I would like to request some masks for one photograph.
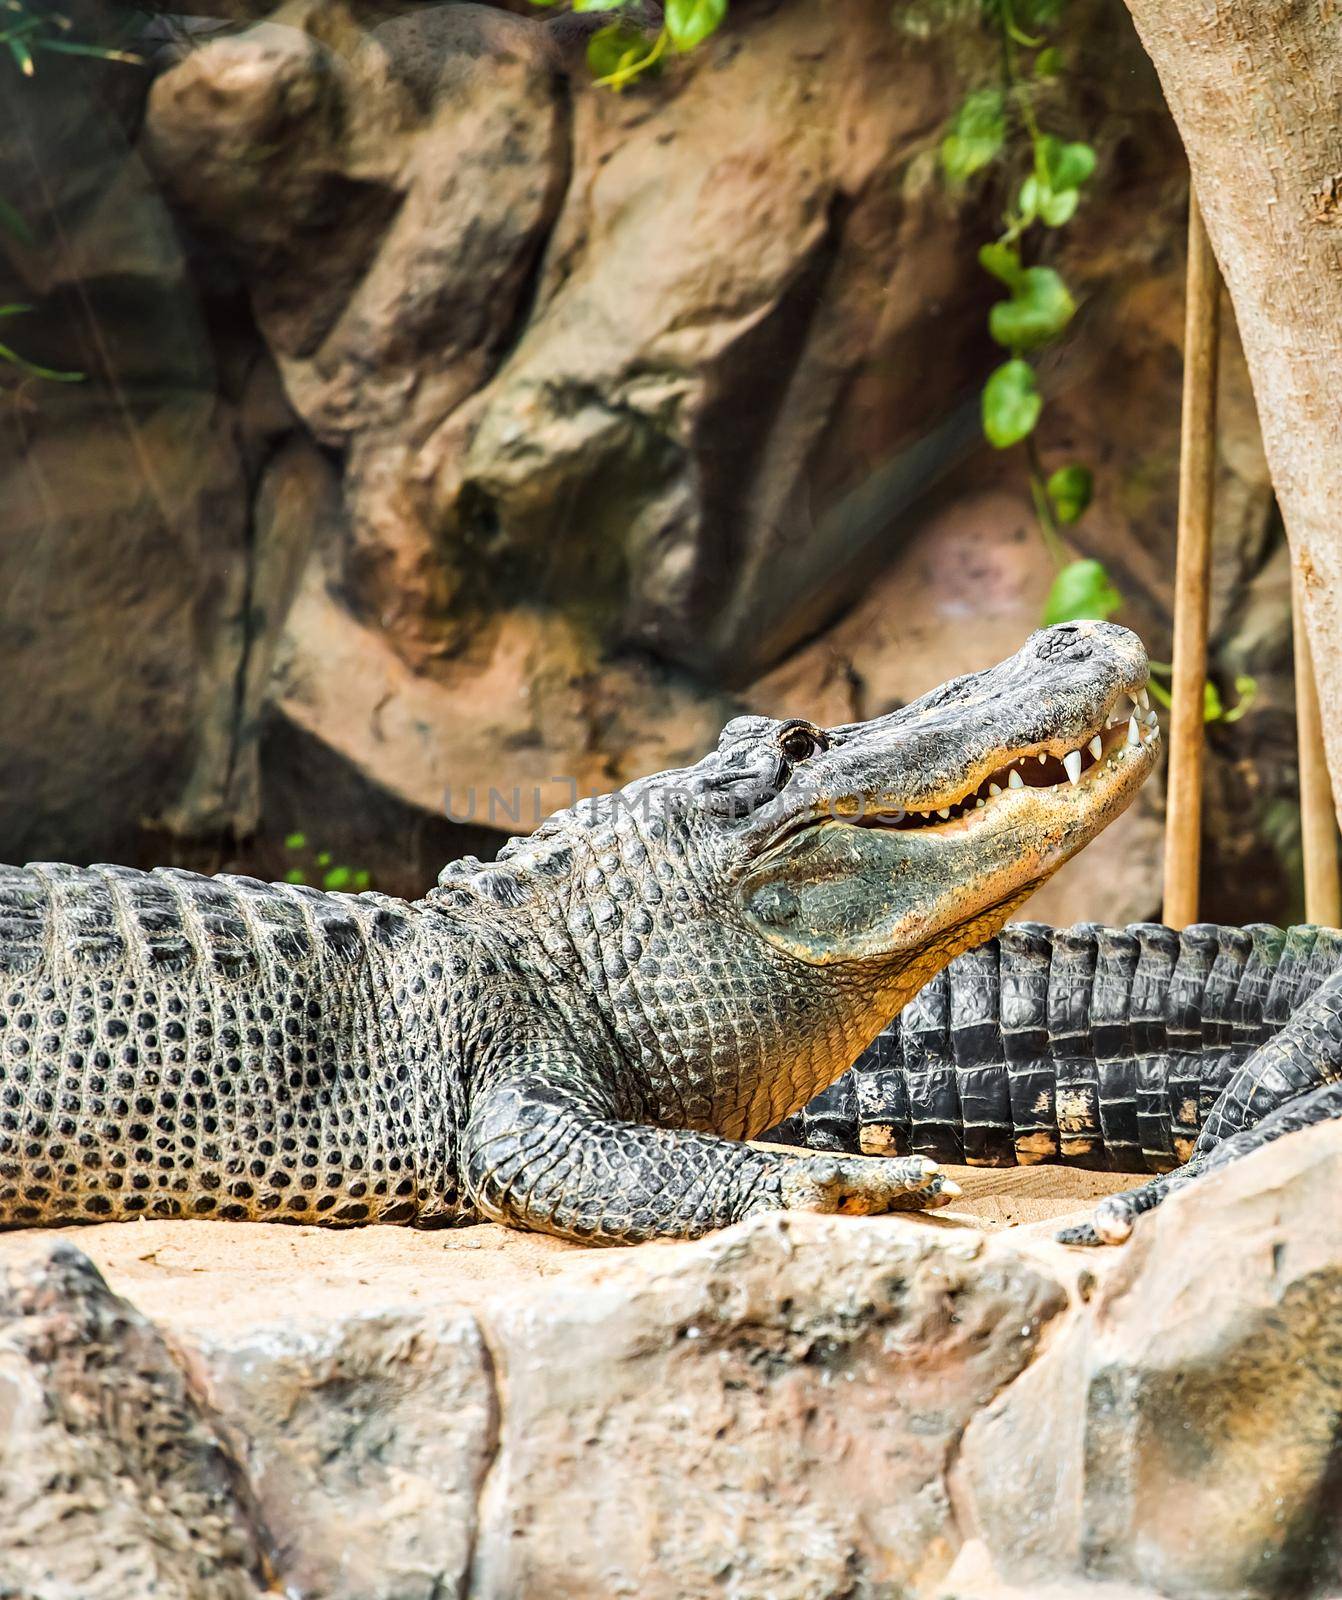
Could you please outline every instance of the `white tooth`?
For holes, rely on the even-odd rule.
[[[1047,754],[1041,751],[1038,755],[1038,761],[1040,765],[1046,764],[1047,758]]]
[[[1102,753],[1102,738],[1098,733],[1089,742],[1087,747],[1090,753],[1095,760],[1099,760]]]
[[[1137,699],[1137,703],[1141,709],[1145,710],[1149,709],[1149,697],[1147,689],[1143,688],[1138,692]]]
[[[946,807],[938,809],[937,815],[943,819],[949,818],[950,814],[950,808]]]
[[[1147,713],[1145,720],[1148,726],[1154,728],[1158,722],[1158,717],[1156,711],[1152,710]]]
[[[1023,780],[1018,770],[1013,766],[1011,769],[1008,782],[1008,788],[1013,789],[1022,789],[1024,786]]]
[[[1081,753],[1078,749],[1067,753],[1063,759],[1063,765],[1070,782],[1074,785],[1079,782],[1081,771]]]
[[[1001,786],[995,782],[990,782],[989,787],[989,796],[994,797],[999,796],[1002,792]]]
[[[984,807],[985,803],[984,798],[980,797],[975,800],[975,809],[980,809]]]
[[[1127,733],[1127,744],[1130,746],[1140,744],[1140,732],[1136,716],[1129,717]]]

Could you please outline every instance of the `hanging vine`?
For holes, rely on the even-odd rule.
[[[1039,355],[1059,340],[1076,314],[1076,301],[1059,271],[1034,259],[1048,236],[1069,226],[1078,214],[1098,161],[1090,142],[1062,137],[1044,128],[1037,101],[1067,73],[1067,59],[1057,34],[1068,0],[924,0],[923,9],[967,14],[992,29],[997,43],[997,81],[968,92],[940,142],[940,164],[946,182],[957,189],[994,164],[1015,170],[1001,231],[978,249],[978,262],[1007,292],[988,312],[988,334],[1008,355],[988,376],[981,391],[982,432],[995,450],[1023,449],[1036,527],[1057,569],[1044,605],[1043,623],[1108,618],[1120,609],[1124,599],[1101,560],[1071,555],[1060,531],[1079,522],[1093,498],[1093,473],[1076,460],[1048,469],[1036,432],[1045,406],[1036,366]],[[719,29],[727,15],[729,0],[667,0],[660,30],[654,38],[627,20],[618,19],[594,33],[586,49],[595,83],[620,92],[645,74],[658,73],[669,54],[689,52]],[[1254,678],[1236,678],[1237,704],[1227,709],[1214,683],[1205,685],[1204,719],[1233,723],[1245,713],[1257,692]],[[581,14],[622,10],[629,0],[570,0],[570,9]],[[1152,662],[1152,693],[1168,705],[1169,665]],[[930,18],[903,17],[910,32],[930,31]],[[531,0],[536,6],[555,6],[563,0]]]
[[[994,30],[998,42],[999,82],[972,91],[959,108],[941,145],[941,166],[947,181],[957,187],[996,162],[1018,168],[999,236],[979,249],[978,261],[1008,292],[989,310],[989,334],[1009,355],[989,376],[982,391],[982,428],[991,446],[1002,451],[1023,445],[1033,506],[1039,531],[1058,569],[1046,601],[1044,622],[1113,615],[1123,600],[1104,566],[1097,559],[1070,559],[1058,529],[1078,522],[1092,500],[1093,478],[1089,467],[1074,461],[1047,471],[1036,432],[1044,407],[1035,364],[1038,354],[1058,340],[1076,313],[1076,301],[1056,268],[1028,261],[1043,237],[1072,223],[1096,166],[1096,150],[1087,142],[1062,138],[1042,127],[1036,104],[1041,88],[1065,74],[1065,58],[1051,31],[1060,20],[1066,0],[979,0],[982,17]]]

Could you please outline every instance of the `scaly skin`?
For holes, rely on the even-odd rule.
[[[1160,1174],[1149,1184],[1102,1202],[1092,1224],[1062,1234],[1067,1243],[1095,1244],[1126,1239],[1136,1217],[1198,1177],[1284,1134],[1342,1112],[1342,934],[1332,928],[1193,925],[1180,932],[1152,923],[1117,929],[1086,923],[1067,930],[1021,922],[951,963],[878,1035],[847,1074],[769,1136],[787,1143],[870,1154],[908,1154],[985,1166],[1049,1162]]]
[[[1017,903],[1126,805],[1155,761],[1155,727],[1126,729],[1128,695],[1140,694],[1148,669],[1139,643],[1122,628],[1086,622],[1043,631],[1000,667],[949,684],[893,715],[823,733],[804,722],[737,718],[702,762],[560,813],[486,865],[469,858],[444,870],[438,889],[416,904],[171,871],[36,866],[0,873],[0,1224],[16,1225],[174,1216],[325,1222],[495,1220],[603,1243],[698,1234],[763,1209],[879,1211],[941,1204],[954,1192],[930,1161],[761,1150],[742,1143],[796,1111],[847,1067],[893,1013],[958,952],[991,937]],[[989,797],[992,778],[1027,754],[1032,785]],[[1073,783],[1059,763],[1098,736],[1102,755]]]

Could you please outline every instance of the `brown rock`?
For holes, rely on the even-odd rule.
[[[964,1422],[1026,1365],[1066,1295],[1045,1273],[973,1235],[946,1238],[901,1222],[854,1230],[799,1216],[760,1219],[688,1249],[640,1252],[623,1275],[594,1284],[566,1284],[487,1308],[486,1321],[505,1397],[498,1453],[487,1486],[473,1591],[483,1597],[599,1595],[777,1597],[923,1592],[948,1567],[959,1539],[943,1479]]]
[[[423,516],[416,453],[428,434],[487,379],[524,305],[527,284],[558,204],[566,171],[562,99],[541,25],[480,6],[444,4],[361,27],[338,0],[294,0],[266,22],[200,47],[156,82],[143,141],[150,162],[184,211],[226,243],[246,271],[259,325],[280,366],[291,402],[320,441],[349,449],[344,482],[354,594],[409,657],[442,648],[444,619],[458,599],[464,569]]]
[[[261,1541],[250,1521],[246,1492],[158,1331],[134,1307],[112,1294],[90,1262],[77,1248],[50,1242],[6,1249],[0,1300],[0,1589],[8,1596],[79,1596],[81,1600],[255,1600],[267,1587]]]
[[[125,148],[142,79],[119,119],[93,114],[93,97],[42,93],[13,100],[34,127],[21,141],[0,117],[0,192],[28,193],[35,150],[62,229],[14,256],[13,300],[41,300],[34,354],[96,374],[99,390],[47,392],[6,477],[5,635],[19,667],[0,706],[0,855],[183,857],[193,836],[192,865],[274,870],[281,816],[327,841],[349,830],[336,798],[358,789],[398,808],[399,828],[353,852],[393,892],[422,892],[422,839],[483,851],[554,803],[699,754],[735,709],[780,708],[842,718],[915,694],[1016,644],[1039,618],[1049,579],[1020,464],[981,445],[976,388],[996,356],[981,334],[993,288],[972,255],[1002,209],[994,178],[952,195],[936,173],[936,141],[962,92],[993,72],[992,42],[940,8],[738,2],[719,36],[626,96],[601,91],[535,8],[290,0],[263,23],[200,36],[153,84],[139,154]],[[1083,308],[1042,374],[1050,397],[1039,441],[1049,466],[1077,457],[1095,467],[1098,496],[1073,542],[1108,563],[1153,654],[1167,657],[1178,406],[1183,167],[1153,76],[1121,12],[1091,3],[1078,16],[1075,72],[1045,92],[1048,125],[1097,139],[1101,166],[1077,224],[1051,242]],[[1261,680],[1253,716],[1210,733],[1204,911],[1213,917],[1286,916],[1294,809],[1288,608],[1251,396],[1228,330],[1221,410],[1214,660],[1223,688],[1241,671]],[[1159,796],[1122,821],[1031,911],[1120,921],[1157,910]],[[442,811],[447,785],[485,814],[453,836]],[[339,782],[289,783],[314,743]],[[259,775],[256,729],[283,755]],[[284,596],[303,597],[282,648]],[[51,562],[62,573],[62,606],[51,610]]]
[[[290,1592],[323,1600],[431,1600],[444,1593],[461,1593],[478,1535],[477,1500],[495,1446],[496,1404],[490,1360],[473,1315],[444,1307],[424,1317],[407,1310],[338,1316],[324,1323],[306,1316],[224,1339],[202,1328],[191,1357],[208,1404],[237,1453],[265,1519],[277,1566]]]
[[[245,821],[233,785],[236,685],[246,630],[245,485],[232,441],[210,396],[180,395],[164,404],[124,412],[63,398],[55,414],[37,421],[21,456],[0,457],[0,654],[11,666],[0,721],[0,830],[6,859],[101,857],[134,850],[134,832],[147,820],[195,832]]]
[[[977,1529],[999,1572],[1014,1582],[1057,1579],[1079,1571],[1099,1579],[1147,1585],[1165,1595],[1230,1596],[1335,1594],[1342,1561],[1337,1419],[1342,1409],[1342,1231],[1335,1199],[1342,1176],[1342,1130],[1331,1124],[1285,1139],[1185,1192],[1140,1224],[1117,1269],[1105,1278],[1086,1309],[1005,1396],[979,1414],[967,1429],[958,1469],[967,1527]]]
[[[244,633],[248,484],[172,217],[124,134],[134,117],[138,75],[130,71],[103,96],[85,92],[76,63],[46,54],[39,83],[16,78],[0,109],[0,191],[27,215],[34,239],[25,246],[5,231],[0,261],[0,303],[32,305],[32,312],[7,321],[4,342],[50,367],[83,375],[79,382],[38,381],[1,361],[0,499],[0,850],[5,859],[133,855],[136,834],[173,818],[192,830],[221,830],[243,820],[232,780],[235,687]]]

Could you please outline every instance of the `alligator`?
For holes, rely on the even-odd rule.
[[[959,976],[930,983],[955,957],[992,939],[1023,900],[1130,802],[1155,762],[1160,732],[1146,703],[1147,659],[1137,638],[1113,624],[1077,621],[1037,632],[1012,658],[872,720],[825,730],[802,718],[736,717],[702,761],[560,811],[486,863],[471,857],[445,867],[437,887],[415,903],[231,876],[43,864],[0,869],[0,1226],[177,1217],[324,1223],[496,1221],[604,1245],[696,1235],[761,1211],[791,1208],[868,1214],[945,1205],[958,1192],[912,1123],[908,1151],[808,1150],[746,1142],[781,1126],[856,1061],[892,1016],[917,1017],[967,988]],[[1004,1018],[1013,981],[1010,934],[994,956]],[[913,1102],[912,1031],[903,1024],[876,1048],[901,1038]],[[940,1079],[928,1098],[949,1115],[951,1092]],[[998,1034],[984,1006],[983,1060]],[[962,1078],[956,1105],[972,1110],[976,1096]],[[957,1071],[963,1028],[949,1033]]]

